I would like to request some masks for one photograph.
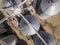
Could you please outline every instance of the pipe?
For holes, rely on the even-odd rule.
[[[4,22],[6,20],[8,20],[8,18],[14,15],[16,15],[15,11],[13,14],[8,16],[9,17],[6,17],[1,20],[0,19],[0,24]],[[26,0],[24,1],[16,7],[19,7],[20,9],[20,5],[21,6],[28,1]],[[2,11],[4,12],[3,8]]]
[[[9,36],[2,38],[0,43],[2,44],[5,45],[16,45],[17,39],[18,38],[14,35],[9,35]],[[3,43],[4,43],[5,44],[3,44]]]
[[[25,17],[21,14],[20,15],[26,22],[32,30],[30,30],[36,32],[36,35],[42,40],[45,45],[48,45],[45,41],[39,34],[36,30],[37,29],[32,28],[32,26]]]

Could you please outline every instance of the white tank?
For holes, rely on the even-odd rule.
[[[13,14],[15,5],[16,6],[20,5],[22,3],[22,0],[14,0],[14,1],[13,0],[7,1],[7,0],[2,0],[2,6],[4,10],[9,14],[10,14],[10,15]],[[23,9],[23,6],[20,6],[20,9]],[[23,12],[20,10],[20,12]],[[14,2],[15,1],[15,2]]]
[[[43,31],[40,31],[39,33],[44,40],[45,40],[48,45],[56,45],[56,41],[55,37],[48,33]],[[33,40],[35,45],[45,45],[37,35],[34,35]]]
[[[0,40],[0,44],[5,45],[16,45],[17,37],[14,35],[10,35],[6,37],[5,37]]]
[[[20,22],[20,27],[22,32],[27,35],[34,35],[36,33],[33,31],[32,30],[24,20],[25,19],[21,19]],[[29,22],[32,26],[33,29],[37,29],[35,30],[38,31],[40,27],[40,23],[39,22],[34,16],[30,15],[26,15],[25,17]]]
[[[8,31],[6,30],[8,29],[5,29],[3,24],[0,24],[0,34],[2,34]]]
[[[42,11],[44,13],[39,16],[43,19],[46,19],[50,17],[55,15],[60,12],[60,0],[42,0],[39,8],[42,8],[41,9]],[[41,11],[39,9],[37,10]]]

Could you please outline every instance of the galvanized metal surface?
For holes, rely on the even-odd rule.
[[[27,35],[34,35],[35,33],[29,26],[26,22],[26,21],[23,20],[25,19],[21,19],[20,22],[20,27],[22,30],[21,31]],[[39,21],[33,16],[29,15],[26,15],[25,17],[29,22],[32,26],[32,28],[36,29],[36,31],[38,31],[40,27]]]
[[[45,29],[45,31],[55,36],[57,42],[57,45],[60,45],[60,21],[59,20],[60,19],[60,13],[53,17],[49,18],[48,20],[43,20],[43,21],[41,21],[41,25],[42,25],[42,27]],[[19,38],[21,38],[27,41],[30,42],[29,44],[31,45],[34,45],[30,42],[31,40],[29,41],[26,38],[24,38],[25,36],[23,36],[23,34],[21,35],[21,33],[18,31],[19,29],[18,29],[18,26],[14,25],[19,23],[16,23],[14,24],[13,22],[15,22],[16,21],[8,22],[8,23],[12,29],[15,31]],[[36,15],[37,13],[34,11],[34,12],[31,11],[32,14],[35,15],[40,20],[37,15]],[[0,10],[2,6],[0,6]],[[32,8],[32,10],[35,10]],[[16,30],[17,28],[18,30]],[[0,4],[1,5],[2,3]],[[7,15],[4,15],[7,16]],[[13,26],[12,23],[13,23]],[[1,2],[1,1],[0,1]],[[48,30],[49,29],[49,30]]]
[[[34,15],[39,20],[43,28],[45,29],[46,32],[50,33],[51,35],[54,35],[56,39],[57,45],[60,45],[60,36],[59,36],[60,35],[60,28],[58,28],[58,27],[60,27],[60,21],[59,20],[60,19],[60,13],[56,14],[56,16],[53,16],[49,18],[47,20],[42,20],[41,17],[36,13],[35,9],[31,6],[31,10],[29,10],[32,15]],[[27,6],[29,6],[26,2]],[[53,27],[52,25],[56,25]],[[55,28],[56,26],[57,28]],[[57,26],[59,26],[57,27]],[[56,32],[57,31],[57,32]],[[53,34],[54,33],[54,34]]]

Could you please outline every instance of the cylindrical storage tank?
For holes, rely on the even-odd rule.
[[[33,31],[32,30],[29,26],[24,19],[21,19],[20,22],[20,27],[22,32],[27,35],[34,35],[36,33]],[[40,26],[40,24],[38,20],[36,20],[38,19],[31,15],[26,15],[25,17],[29,22],[32,26],[32,28],[34,28],[37,32],[39,30]]]
[[[50,34],[46,32],[40,31],[39,33],[44,40],[45,40],[48,45],[56,45],[56,42],[55,37]],[[34,44],[37,45],[45,45],[37,35],[35,35],[33,36]]]
[[[2,34],[8,31],[6,30],[8,29],[1,28],[0,29],[0,34]]]
[[[57,15],[58,12],[59,14],[60,8],[60,0],[42,0],[38,9],[38,12],[42,11],[42,14],[39,16],[43,19],[47,19],[52,16]]]
[[[17,37],[14,35],[10,35],[6,37],[5,37],[0,40],[0,44],[7,45],[16,45]]]
[[[11,15],[11,13],[12,15],[15,10],[14,7],[20,5],[22,2],[22,0],[2,0],[2,4],[3,10],[4,8],[6,12]],[[20,6],[20,8],[23,9],[23,6]],[[21,10],[19,11],[22,12]]]
[[[8,29],[5,29],[3,24],[0,24],[0,34],[2,34],[8,31],[6,30]]]

